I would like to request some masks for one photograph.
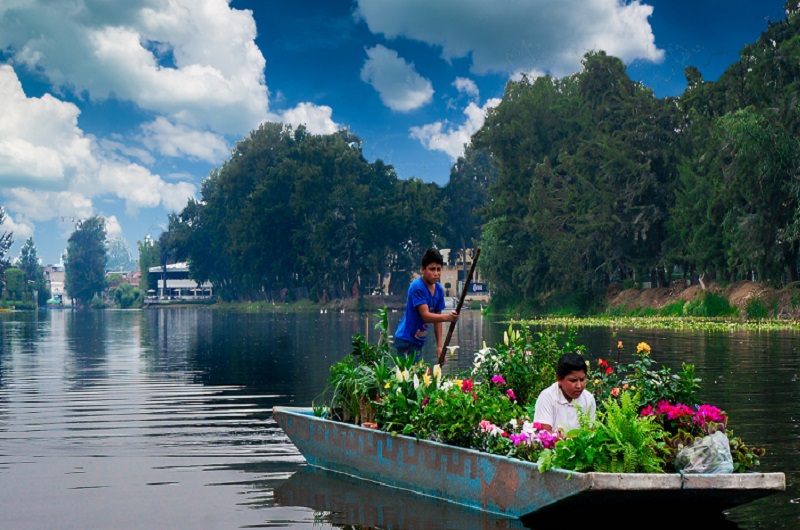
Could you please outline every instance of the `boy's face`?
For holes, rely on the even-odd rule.
[[[566,376],[562,378],[557,377],[558,383],[565,397],[570,401],[579,398],[586,385],[587,376],[586,371],[576,370],[571,372]]]
[[[431,285],[435,284],[439,282],[441,276],[442,266],[436,263],[432,263],[427,266],[421,269],[421,273],[423,280],[426,284]]]

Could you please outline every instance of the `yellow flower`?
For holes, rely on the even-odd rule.
[[[384,386],[384,388],[388,389],[389,387],[390,389],[390,383],[387,381]]]
[[[618,349],[623,349],[623,343],[620,339],[620,341],[618,341],[617,346]]]
[[[600,380],[598,379],[596,379],[592,382],[595,384],[599,384]]]
[[[442,376],[442,372],[441,365],[437,364],[434,367],[433,372],[435,380],[436,379],[438,385],[438,381],[440,381]]]
[[[648,344],[644,342],[640,342],[637,346],[637,353],[643,353],[643,351],[646,355],[650,353],[651,349],[649,345]]]
[[[425,386],[429,386],[431,384],[432,380],[431,376],[427,373],[423,374],[423,381],[425,385]]]

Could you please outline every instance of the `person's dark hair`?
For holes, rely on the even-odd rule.
[[[421,267],[424,268],[433,263],[443,265],[443,258],[439,250],[435,248],[428,248],[423,255],[421,261]]]
[[[574,371],[582,371],[588,374],[588,367],[585,360],[581,355],[574,353],[567,353],[562,355],[557,364],[556,371],[557,376],[562,379]]]

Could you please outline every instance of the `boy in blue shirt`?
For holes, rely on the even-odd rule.
[[[405,312],[394,335],[394,345],[400,355],[408,356],[413,354],[417,361],[421,361],[421,351],[424,345],[429,329],[428,325],[432,323],[436,339],[436,351],[438,363],[443,365],[444,359],[442,352],[442,322],[457,322],[459,315],[455,310],[445,315],[440,313],[445,308],[444,295],[444,290],[439,282],[443,264],[442,254],[436,248],[430,248],[425,251],[421,261],[421,275],[411,283],[408,292]]]

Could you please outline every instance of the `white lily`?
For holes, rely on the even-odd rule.
[[[414,374],[413,379],[413,383],[414,389],[417,389],[419,386],[420,382],[418,377],[417,374]]]
[[[442,372],[441,365],[437,364],[433,367],[433,372],[434,378],[438,386],[440,382],[442,376]]]
[[[397,368],[396,366],[396,371],[395,375],[398,382],[403,382],[403,374],[398,366]]]

